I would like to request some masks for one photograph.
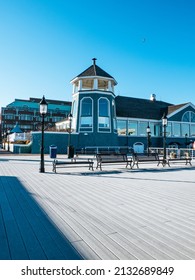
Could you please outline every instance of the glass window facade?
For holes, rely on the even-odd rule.
[[[150,128],[152,137],[162,137],[163,135],[163,130],[162,123],[161,121],[157,122],[147,121],[125,120],[119,119],[117,121],[117,133],[120,135],[137,136],[146,137],[147,135],[147,129],[148,123]],[[189,137],[195,137],[195,123],[191,122],[182,122],[168,121],[168,123],[166,129],[166,137],[185,137],[186,133]],[[188,115],[192,121],[193,117],[194,119],[195,114],[189,114],[191,115],[186,114],[186,120]]]

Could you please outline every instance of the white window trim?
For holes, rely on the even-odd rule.
[[[110,107],[110,100],[108,98],[104,97],[100,97],[98,100],[98,107],[97,118],[97,122],[98,132],[103,133],[111,133],[111,122]],[[99,113],[99,103],[100,99],[106,99],[108,102],[108,107],[109,123],[109,128],[99,128],[99,116],[100,118]],[[108,131],[105,131],[106,130]]]
[[[90,97],[85,97],[87,96],[83,97],[80,101],[80,106],[79,121],[79,132],[83,133],[81,132],[93,133],[94,127],[94,123],[93,118],[94,120],[93,104],[93,99]],[[92,103],[92,126],[88,128],[92,130],[89,131],[87,127],[81,127],[81,120],[82,114],[81,116],[82,108],[82,103],[84,99],[91,99]],[[85,130],[86,128],[86,132]]]

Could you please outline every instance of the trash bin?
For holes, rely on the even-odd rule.
[[[48,148],[50,148],[50,158],[56,158],[57,152],[57,146],[53,145],[52,145]]]
[[[67,152],[68,158],[73,158],[74,156],[74,146],[71,145],[67,147]]]

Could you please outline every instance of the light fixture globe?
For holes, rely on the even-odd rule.
[[[47,114],[48,103],[46,102],[44,94],[43,97],[41,101],[40,102],[40,114],[43,115]]]

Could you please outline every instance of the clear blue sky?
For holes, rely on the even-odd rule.
[[[27,99],[31,97],[40,97],[44,94],[48,99],[71,100],[72,88],[69,81],[91,65],[93,56],[97,58],[97,64],[115,78],[118,83],[115,89],[115,94],[143,98],[149,98],[151,93],[156,93],[157,99],[177,104],[188,102],[195,103],[195,0],[100,0],[96,1],[86,0],[0,0],[0,107],[5,106],[16,98]]]

